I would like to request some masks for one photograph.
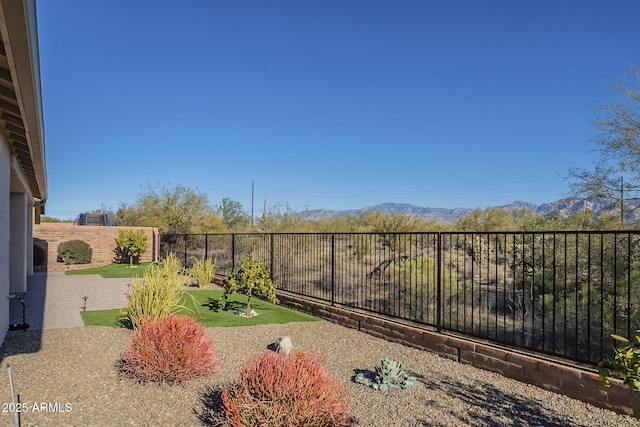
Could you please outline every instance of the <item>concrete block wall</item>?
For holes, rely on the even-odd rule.
[[[285,292],[278,292],[278,297],[283,305],[347,327],[353,328],[379,338],[435,353],[439,355],[511,378],[603,408],[627,415],[633,415],[635,410],[640,408],[640,393],[631,391],[618,380],[612,380],[613,387],[607,391],[601,384],[596,372],[576,367],[485,343],[468,340],[458,336],[449,335],[396,322],[390,319],[372,316],[367,313],[330,305],[321,302]]]
[[[117,227],[95,226],[79,226],[68,223],[42,223],[33,225],[33,231],[34,243],[45,249],[47,256],[46,266],[42,267],[38,270],[53,271],[60,271],[106,265],[113,262],[115,256],[116,240],[120,230],[129,229],[137,230],[142,228],[147,236],[148,248],[139,261],[153,261],[157,259],[159,239],[159,234],[157,228],[149,227]],[[57,261],[57,251],[59,244],[65,241],[78,239],[87,242],[93,250],[92,261],[90,265],[66,265]],[[37,265],[34,270],[38,271]]]

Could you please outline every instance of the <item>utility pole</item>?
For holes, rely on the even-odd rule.
[[[621,224],[623,227],[624,223],[624,176],[621,176],[620,198],[620,206],[621,204],[620,211],[620,216]]]
[[[252,180],[251,193],[251,227],[253,230],[254,224],[254,180]]]

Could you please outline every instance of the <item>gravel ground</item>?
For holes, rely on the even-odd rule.
[[[288,335],[296,348],[321,350],[326,356],[325,367],[345,382],[352,395],[351,411],[360,426],[640,426],[640,422],[581,402],[425,352],[386,341],[324,321],[231,328],[211,328],[207,330],[221,354],[222,366],[217,375],[184,387],[142,386],[118,377],[116,365],[130,333],[122,328],[90,327],[9,333],[0,350],[0,366],[4,380],[0,389],[0,426],[14,426],[13,414],[6,412],[11,399],[8,384],[7,365],[11,366],[14,389],[26,410],[20,415],[21,426],[204,426],[203,416],[215,402],[215,391],[234,380],[242,360],[249,354],[262,351],[279,336]],[[406,390],[377,391],[351,381],[355,370],[372,370],[385,356],[399,360],[407,371],[418,379],[418,384]]]

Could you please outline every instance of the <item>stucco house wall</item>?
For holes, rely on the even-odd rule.
[[[0,342],[2,341],[9,327],[9,241],[10,237],[9,232],[9,203],[10,193],[9,188],[11,155],[6,141],[3,134],[0,134],[0,313],[6,313],[6,315],[0,315]]]
[[[32,223],[38,222],[47,198],[47,180],[44,137],[44,122],[41,98],[39,57],[35,0],[0,0],[0,343],[4,340],[9,328],[9,300],[17,295],[27,291],[27,277],[33,273]]]

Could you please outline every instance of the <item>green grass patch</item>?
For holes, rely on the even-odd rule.
[[[246,308],[247,297],[239,294],[230,295],[224,310],[217,309],[218,302],[224,291],[219,290],[194,290],[186,292],[194,297],[183,296],[182,302],[186,308],[193,310],[198,321],[206,327],[220,327],[245,326],[263,324],[279,324],[293,322],[316,321],[321,319],[316,317],[257,299],[252,297],[252,307],[259,315],[249,318],[238,316],[237,311],[245,312]],[[118,320],[122,315],[118,309],[80,312],[85,326],[120,326]],[[183,309],[176,314],[185,314]]]
[[[132,278],[136,276],[142,277],[145,271],[152,263],[150,262],[142,262],[133,266],[133,268],[129,268],[129,264],[110,264],[105,266],[76,270],[70,270],[65,272],[66,275],[98,274],[104,278]]]

